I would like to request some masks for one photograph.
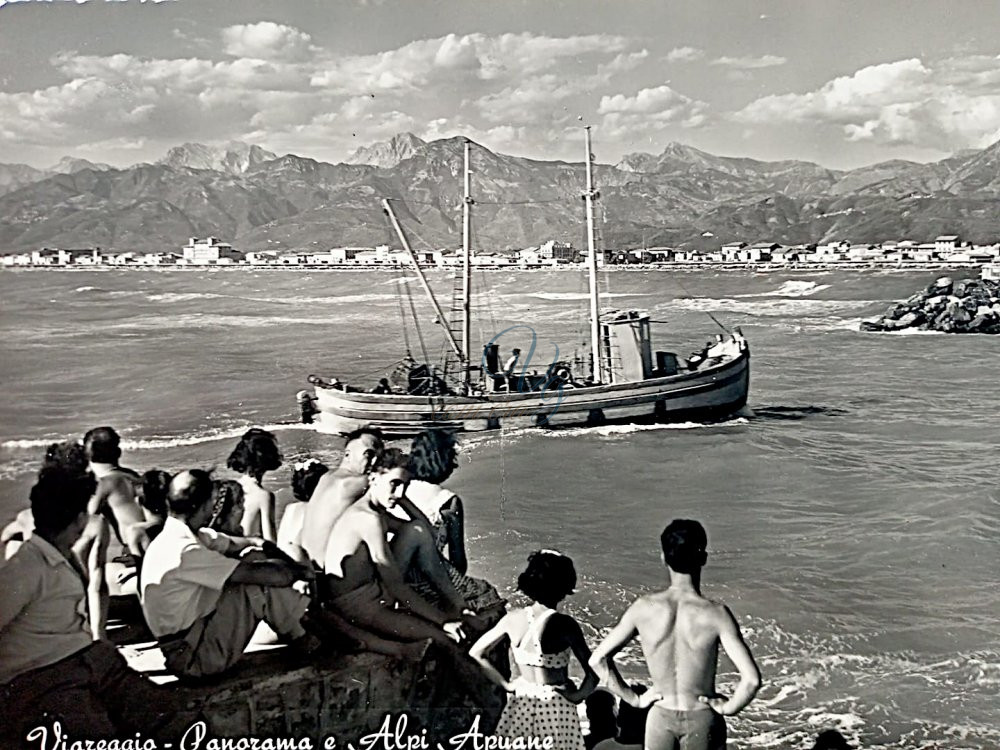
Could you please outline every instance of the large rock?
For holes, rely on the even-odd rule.
[[[903,301],[892,304],[880,318],[861,322],[862,331],[896,331],[916,327],[944,332],[965,333],[1000,333],[1000,285],[989,280],[965,279],[956,282],[946,276],[937,279],[923,291],[918,291]]]

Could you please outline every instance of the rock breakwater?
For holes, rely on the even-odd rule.
[[[889,332],[910,329],[937,331],[951,333],[1000,333],[1000,282],[984,279],[964,279],[957,282],[946,276],[937,279],[925,289],[889,307],[883,315],[861,323],[861,331]]]

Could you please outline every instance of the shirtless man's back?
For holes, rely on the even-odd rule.
[[[347,436],[341,463],[337,469],[320,477],[305,510],[299,543],[311,560],[322,567],[331,532],[338,517],[368,490],[368,474],[374,467],[383,453],[384,445],[380,435],[372,430],[359,430]]]
[[[633,705],[653,704],[647,719],[645,747],[650,750],[717,750],[726,746],[726,729],[723,716],[737,714],[752,700],[760,685],[760,673],[729,608],[701,596],[700,573],[706,559],[707,539],[700,525],[693,521],[674,521],[661,536],[664,559],[670,571],[671,585],[666,590],[638,598],[594,653],[591,663],[606,679],[611,690]],[[613,656],[638,635],[655,688],[640,697],[622,680],[613,663]],[[715,685],[718,651],[720,644],[738,669],[742,679],[732,697],[718,695]]]
[[[357,475],[340,468],[321,477],[313,494],[305,509],[300,539],[301,546],[312,560],[322,566],[328,542],[334,526],[343,513],[356,501],[365,494],[368,488],[368,475]]]

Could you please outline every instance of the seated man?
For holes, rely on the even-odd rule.
[[[178,715],[175,692],[154,684],[130,669],[112,643],[94,640],[87,619],[85,571],[72,549],[88,522],[87,504],[97,484],[83,464],[76,466],[48,466],[41,471],[30,495],[35,531],[0,570],[0,735],[10,731],[9,743],[0,738],[0,746],[20,746],[29,731],[54,731],[52,722],[58,720],[62,730],[70,739],[108,737],[142,732],[144,737],[177,737],[194,717]],[[177,722],[168,728],[168,720]]]
[[[378,462],[384,450],[384,444],[380,433],[376,430],[360,429],[348,434],[340,465],[334,470],[323,473],[319,478],[304,510],[302,527],[299,537],[299,544],[311,560],[321,566],[332,528],[340,515],[367,491],[370,472]]]
[[[290,587],[296,581],[312,578],[312,570],[286,560],[264,558],[260,553],[238,558],[251,543],[217,535],[209,547],[199,531],[212,515],[212,480],[208,473],[199,469],[179,473],[171,482],[167,500],[169,515],[161,531],[148,547],[141,573],[140,591],[147,624],[160,643],[168,668],[180,676],[196,678],[221,673],[237,663],[260,621],[265,622],[298,652],[309,656],[320,648],[321,642],[306,631],[301,622],[309,599]]]
[[[409,476],[404,468],[394,468],[375,474],[368,492],[343,513],[335,524],[324,557],[324,585],[329,605],[354,624],[400,640],[412,641],[430,638],[439,643],[458,642],[462,639],[461,622],[462,609],[459,605],[446,612],[436,608],[416,594],[404,581],[404,567],[409,561],[397,558],[386,539],[390,527],[399,522],[388,513],[404,495]]]

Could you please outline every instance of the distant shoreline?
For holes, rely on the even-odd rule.
[[[623,272],[675,272],[712,271],[761,273],[850,271],[855,272],[920,272],[970,270],[980,271],[984,264],[972,262],[951,262],[907,262],[888,264],[844,263],[815,263],[805,262],[776,264],[772,263],[725,263],[715,262],[612,265],[600,267],[598,271]],[[400,272],[412,271],[412,267],[298,265],[103,265],[79,266],[0,266],[1,271],[113,272],[118,271],[160,272],[225,271],[229,272],[250,271],[343,272],[353,273],[368,272]],[[506,271],[529,272],[554,270],[567,273],[586,271],[582,265],[541,267],[499,266],[475,266],[474,271],[502,272]],[[420,268],[424,271],[454,271],[458,268],[429,266]]]

